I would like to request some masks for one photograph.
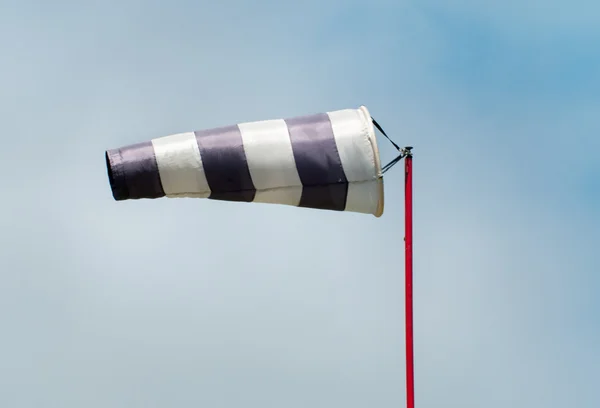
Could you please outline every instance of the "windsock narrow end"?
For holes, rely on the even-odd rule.
[[[118,201],[133,199],[141,199],[146,198],[150,199],[164,197],[165,195],[160,178],[152,142],[139,143],[122,147],[118,149],[113,149],[106,151],[105,155],[108,175],[111,188],[114,199]]]

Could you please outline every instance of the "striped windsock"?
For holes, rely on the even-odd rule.
[[[244,202],[273,203],[320,209],[366,213],[380,217],[383,212],[383,182],[381,164],[372,120],[366,106],[300,117],[244,123],[220,128],[169,135],[146,142],[106,151],[106,161],[112,193],[115,200],[169,197],[191,197]]]

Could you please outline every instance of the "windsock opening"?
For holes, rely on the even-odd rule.
[[[251,122],[218,128],[170,135],[144,142],[106,151],[105,158],[110,186],[115,200],[169,197],[193,197],[232,201],[271,203],[326,210],[346,211],[370,214],[381,217],[384,207],[384,194],[382,170],[373,122],[366,107],[355,108],[290,118]]]
[[[117,179],[115,176],[115,169],[112,164],[110,159],[110,155],[109,151],[105,151],[105,160],[107,169],[107,173],[111,190],[112,195],[114,199],[118,201],[126,199],[127,195],[126,191],[123,191],[123,186],[119,186],[116,181]]]
[[[375,130],[370,113],[366,106],[361,106],[360,109],[367,124],[367,128],[368,136],[373,152],[374,163],[377,176],[377,208],[374,214],[376,217],[380,217],[383,213],[384,209],[384,189],[382,167]]]

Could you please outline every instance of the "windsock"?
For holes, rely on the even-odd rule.
[[[106,151],[105,156],[109,180],[114,200],[146,199],[186,197],[245,202],[269,203],[325,210],[346,211],[369,214],[379,217],[383,214],[384,198],[382,170],[373,123],[367,108],[362,106],[357,109],[348,109],[291,118],[251,122],[205,130],[187,132],[156,138],[149,141]]]

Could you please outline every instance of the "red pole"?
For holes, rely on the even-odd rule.
[[[405,318],[406,340],[406,375],[407,397],[407,408],[414,408],[414,358],[413,335],[413,226],[412,167],[412,147],[406,147],[405,150],[406,155],[405,160]]]

